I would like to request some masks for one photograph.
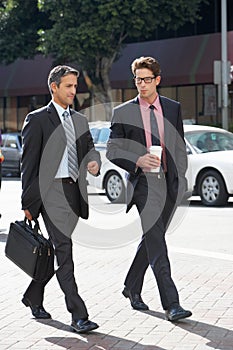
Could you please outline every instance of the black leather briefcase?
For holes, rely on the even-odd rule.
[[[33,228],[32,223],[25,218],[24,221],[16,221],[10,224],[10,228],[5,248],[5,255],[32,278],[36,281],[44,281],[52,277],[54,273],[54,251],[53,246],[50,240],[45,238],[40,231],[39,222],[36,220]]]

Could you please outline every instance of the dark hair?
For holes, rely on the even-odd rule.
[[[135,76],[135,73],[137,69],[146,68],[152,71],[154,75],[155,76],[159,76],[161,73],[161,71],[159,63],[155,58],[151,57],[146,57],[142,56],[142,57],[135,59],[132,63],[131,67],[133,75]]]
[[[48,78],[48,85],[51,95],[52,93],[51,86],[51,83],[55,82],[58,88],[61,82],[61,78],[67,75],[72,74],[77,75],[75,76],[79,77],[79,71],[69,66],[64,65],[60,65],[55,67],[50,71]]]

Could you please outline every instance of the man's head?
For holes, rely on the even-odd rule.
[[[136,70],[138,69],[147,68],[154,74],[152,75],[156,77],[161,75],[161,71],[160,66],[158,62],[155,58],[151,57],[143,57],[142,55],[142,57],[135,59],[132,63],[131,67],[134,78],[136,75]]]
[[[65,108],[72,103],[76,93],[77,84],[77,80],[79,76],[79,72],[75,69],[71,67],[63,65],[60,65],[53,68],[49,74],[48,81],[48,86],[51,94],[54,101],[60,105]]]
[[[151,104],[153,103],[157,96],[157,86],[159,85],[161,78],[161,71],[160,66],[157,60],[151,57],[141,57],[134,60],[131,66],[132,72],[134,76],[134,80],[140,97],[146,101]]]

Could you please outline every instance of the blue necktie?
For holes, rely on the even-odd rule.
[[[71,117],[67,111],[66,110],[63,114],[64,121],[63,125],[65,132],[67,141],[68,157],[68,168],[69,176],[76,182],[78,175],[79,171],[78,170],[78,161],[76,145],[76,139],[75,134],[73,129]]]
[[[154,115],[154,110],[156,108],[152,105],[150,105],[150,117],[151,131],[151,135],[152,145],[161,145],[160,140],[158,126],[155,114]]]

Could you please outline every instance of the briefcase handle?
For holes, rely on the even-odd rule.
[[[33,220],[35,223],[34,228],[32,225],[32,221],[27,219],[27,218],[25,215],[24,222],[25,227],[28,224],[33,231],[34,234],[37,235],[39,234],[42,235],[42,233],[40,229],[39,223],[37,219],[33,219]]]

